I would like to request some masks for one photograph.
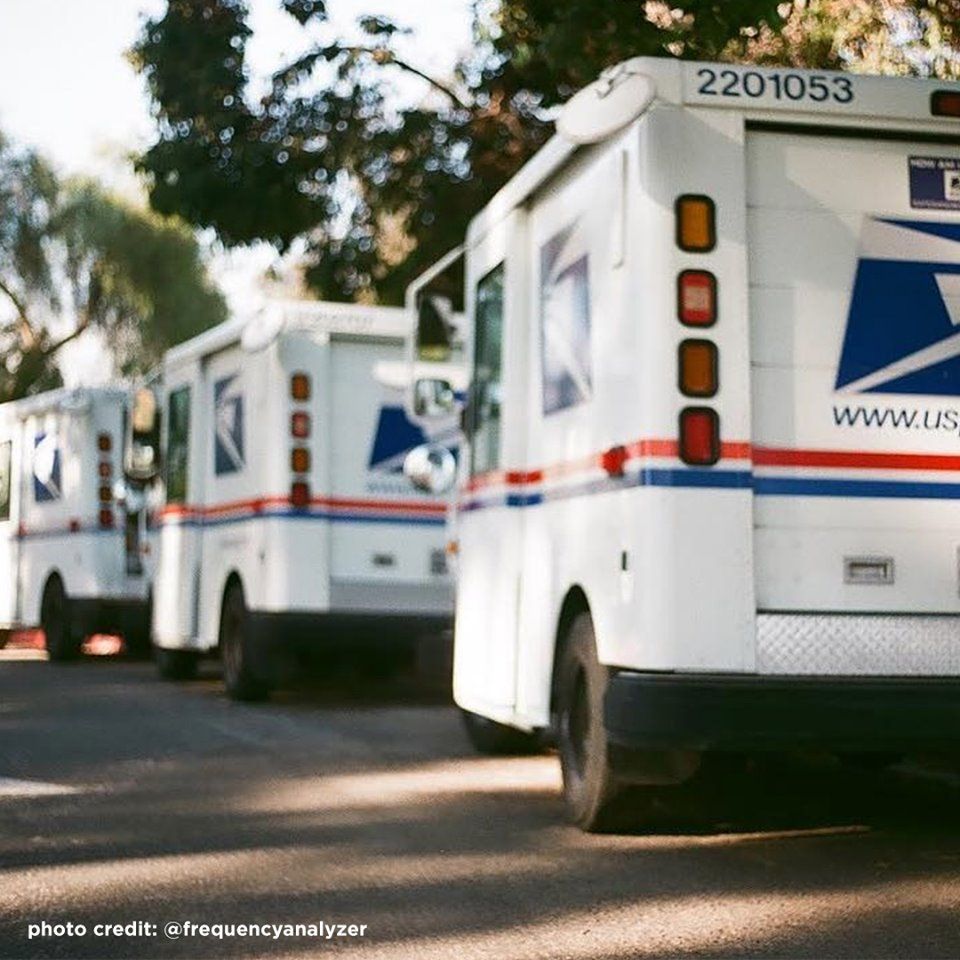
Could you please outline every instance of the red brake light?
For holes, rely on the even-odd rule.
[[[291,504],[296,508],[304,508],[308,506],[310,501],[310,490],[309,486],[306,482],[299,481],[292,483],[290,498]]]
[[[305,412],[299,411],[293,413],[291,417],[291,433],[294,438],[303,439],[310,437],[310,415]]]
[[[704,407],[687,407],[680,413],[680,458],[689,465],[706,466],[714,464],[718,461],[720,453],[719,418],[715,410]]]
[[[931,114],[937,116],[941,116],[960,117],[960,91],[944,90],[936,90],[931,95]]]
[[[678,316],[681,322],[688,326],[708,327],[714,324],[717,318],[717,284],[715,276],[708,271],[696,270],[685,270],[678,275]]]

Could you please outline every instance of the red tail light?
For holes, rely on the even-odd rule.
[[[696,270],[685,270],[678,275],[678,316],[681,322],[688,326],[706,327],[714,324],[717,318],[717,284],[715,276],[708,271]]]
[[[291,485],[290,500],[293,507],[298,508],[304,508],[308,506],[310,501],[310,487],[306,482],[298,481]]]
[[[291,433],[294,438],[301,439],[307,439],[310,435],[311,422],[309,414],[301,411],[293,413],[291,417]]]
[[[936,116],[941,116],[960,117],[960,91],[946,90],[936,90],[931,95],[931,113]]]
[[[704,407],[687,407],[680,413],[680,455],[682,460],[689,465],[707,466],[717,463],[720,453],[719,418],[715,410]]]

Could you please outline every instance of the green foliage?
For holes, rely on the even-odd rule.
[[[362,45],[331,35],[327,15],[337,0],[278,0],[289,14],[323,38],[295,61],[280,66],[261,98],[251,95],[245,53],[250,34],[245,0],[169,0],[165,13],[147,24],[132,56],[150,85],[159,139],[138,161],[150,180],[153,207],[214,229],[228,245],[265,239],[285,250],[296,238],[306,238],[309,284],[324,298],[400,303],[406,283],[462,239],[469,219],[552,134],[550,110],[612,63],[637,55],[794,63],[822,67],[855,67],[861,62],[896,72],[951,71],[956,18],[954,0],[796,0],[792,3],[759,0],[474,0],[474,47],[448,78],[429,77],[399,55],[400,26],[380,16],[361,17]],[[390,84],[402,72],[422,78],[429,93],[416,106],[396,108]]]
[[[19,151],[0,135],[0,302],[12,318],[0,331],[0,400],[10,400],[61,383],[56,361],[58,350],[90,327],[100,327],[111,349],[113,362],[122,373],[142,372],[157,362],[165,349],[226,318],[225,301],[208,283],[195,238],[185,224],[128,205],[87,181],[60,183],[48,165],[32,151]]]

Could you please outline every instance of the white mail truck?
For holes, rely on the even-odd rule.
[[[248,320],[234,319],[167,352],[156,397],[163,441],[156,458],[163,503],[156,513],[159,546],[154,590],[153,637],[160,674],[170,678],[190,677],[203,653],[220,652],[226,692],[235,699],[264,698],[306,656],[332,648],[367,649],[387,659],[413,647],[418,638],[450,627],[453,595],[444,552],[445,500],[414,489],[402,471],[406,455],[429,439],[456,444],[443,424],[429,436],[404,413],[404,384],[396,381],[411,320],[402,309],[319,303],[272,303]],[[150,446],[134,434],[132,460]]]
[[[86,635],[101,631],[124,633],[129,649],[149,649],[150,559],[143,494],[124,484],[122,454],[128,393],[118,388],[61,389],[0,405],[0,632],[5,638],[12,630],[42,627],[51,660],[75,658]]]
[[[569,815],[585,829],[601,829],[636,785],[675,783],[692,776],[703,752],[813,746],[842,754],[926,747],[960,738],[960,84],[638,58],[610,70],[563,108],[556,135],[472,221],[465,242],[471,383],[464,416],[468,445],[459,465],[454,691],[476,745],[488,751],[518,746],[547,730],[556,736]],[[410,477],[433,490],[444,487],[433,460],[418,458]],[[445,385],[424,382],[415,394],[442,398]]]

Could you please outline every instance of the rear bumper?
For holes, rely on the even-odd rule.
[[[622,671],[611,677],[605,704],[605,722],[611,745],[625,749],[757,750],[811,747],[840,750],[877,750],[960,745],[960,678],[850,678],[651,674]]]
[[[388,616],[359,613],[308,613],[247,611],[246,641],[251,667],[256,675],[272,681],[287,679],[301,661],[339,654],[357,655],[373,659],[412,656],[421,637],[448,632],[452,624],[449,614],[393,614]]]

